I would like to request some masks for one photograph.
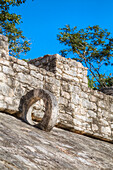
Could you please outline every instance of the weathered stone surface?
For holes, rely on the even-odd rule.
[[[41,89],[36,89],[29,91],[26,95],[21,98],[20,103],[19,109],[20,115],[21,118],[28,123],[32,125],[34,125],[39,128],[46,131],[49,131],[56,125],[58,117],[58,106],[57,101],[53,94],[52,95],[49,91]],[[39,100],[42,99],[44,101],[45,107],[45,113],[43,118],[42,118],[41,122],[37,124],[37,123],[32,120],[32,117],[30,107]]]
[[[37,169],[45,170],[49,169],[54,170],[58,169],[75,170],[113,170],[113,144],[91,138],[81,135],[70,132],[56,128],[55,128],[50,132],[45,132],[38,129],[34,127],[28,125],[12,116],[8,115],[4,113],[0,113],[0,170],[8,170],[6,169],[14,170],[18,169],[19,170],[39,170]]]
[[[7,38],[0,36],[1,45],[0,48],[0,96],[4,97],[0,101],[0,110],[8,113],[13,114],[19,111],[18,108],[20,104],[20,100],[25,94],[34,89],[40,88],[48,91],[52,93],[57,99],[59,108],[58,112],[59,114],[57,122],[58,122],[58,126],[62,127],[71,131],[79,131],[79,133],[83,133],[89,135],[91,134],[92,136],[113,142],[113,130],[112,126],[113,122],[113,96],[106,95],[102,92],[91,90],[93,89],[88,88],[87,75],[87,68],[84,68],[81,63],[75,61],[71,59],[67,59],[57,54],[53,55],[46,55],[40,58],[32,60],[28,63],[8,55],[8,47]],[[36,118],[39,120],[44,113],[45,107],[42,112],[43,104],[37,103],[35,108],[33,105],[29,112],[34,115],[35,120],[35,115],[40,116]],[[79,125],[75,122],[80,122]]]

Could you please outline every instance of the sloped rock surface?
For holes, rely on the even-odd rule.
[[[21,121],[10,115],[4,113],[0,113],[0,169],[3,170],[8,170],[6,169],[15,170],[55,170],[53,169],[62,170],[101,170],[113,170],[113,144],[91,138],[81,135],[70,132],[56,128],[54,128],[51,132],[47,132],[40,130],[25,123]]]

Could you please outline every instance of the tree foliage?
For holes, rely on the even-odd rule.
[[[61,43],[67,47],[63,50],[60,51],[61,55],[65,57],[69,53],[71,52],[74,56],[73,60],[74,59],[80,62],[85,66],[89,68],[90,73],[94,79],[94,81],[96,80],[100,86],[101,87],[105,87],[107,86],[105,81],[102,77],[106,75],[100,73],[100,69],[101,69],[103,65],[108,66],[108,65],[112,65],[111,60],[111,59],[113,56],[113,39],[107,29],[103,29],[98,26],[98,25],[91,27],[90,26],[84,29],[77,30],[77,27],[72,28],[71,29],[69,25],[67,25],[63,28],[60,28],[60,31],[58,35],[57,34],[57,38],[60,42]]]
[[[18,14],[12,13],[10,12],[10,8],[15,6],[19,6],[24,3],[25,3],[26,0],[0,0],[0,7],[1,11],[0,16],[0,33],[8,37],[9,41],[9,49],[10,55],[14,56],[15,57],[19,57],[20,53],[25,53],[29,51],[30,49],[30,44],[29,42],[23,34],[22,30],[19,28],[19,24],[22,22],[21,19],[21,15],[16,15]]]

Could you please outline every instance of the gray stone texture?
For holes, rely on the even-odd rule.
[[[0,113],[0,169],[3,170],[113,170],[113,144],[84,136],[79,134],[72,133],[55,127],[51,132],[42,131],[23,122],[10,115],[4,113]]]
[[[3,50],[5,50],[5,55],[0,57],[0,111],[4,111],[6,113],[15,114],[19,113],[19,107],[21,98],[25,95],[30,91],[38,88],[46,90],[54,95],[58,103],[58,113],[59,113],[57,121],[56,126],[75,132],[95,137],[101,139],[113,142],[113,97],[105,94],[101,92],[88,88],[87,73],[87,68],[84,68],[81,63],[77,62],[73,60],[64,58],[58,54],[52,55],[47,55],[41,58],[36,59],[32,60],[28,63],[22,60],[17,59],[12,57],[8,55],[7,44],[7,40],[4,40],[4,36],[0,36],[0,41],[3,41],[5,45],[0,47],[0,53],[3,53]],[[40,105],[40,99],[37,103],[32,105],[30,109],[35,114],[34,119],[42,118],[45,112],[43,103],[42,101]],[[40,107],[42,110],[38,111]],[[3,47],[6,46],[6,48]]]
[[[20,115],[21,118],[28,123],[32,125],[34,125],[34,126],[46,131],[51,131],[52,128],[56,125],[58,117],[58,106],[56,98],[53,95],[53,94],[46,90],[44,90],[39,88],[37,89],[36,89],[29,91],[26,95],[21,98],[20,103],[19,109]],[[42,99],[44,102],[45,109],[45,113],[41,121],[37,124],[35,120],[34,122],[32,119],[32,113],[30,109],[31,106],[39,100]]]

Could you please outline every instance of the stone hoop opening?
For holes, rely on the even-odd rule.
[[[54,127],[57,122],[58,112],[58,106],[57,101],[54,95],[48,91],[43,89],[36,89],[29,91],[27,94],[22,97],[20,101],[19,112],[21,113],[21,117],[23,120],[31,125],[32,125],[46,131],[51,131],[53,127]],[[32,119],[32,117],[30,107],[39,100],[42,99],[44,103],[45,107],[45,113],[42,119],[39,123],[36,124]]]

